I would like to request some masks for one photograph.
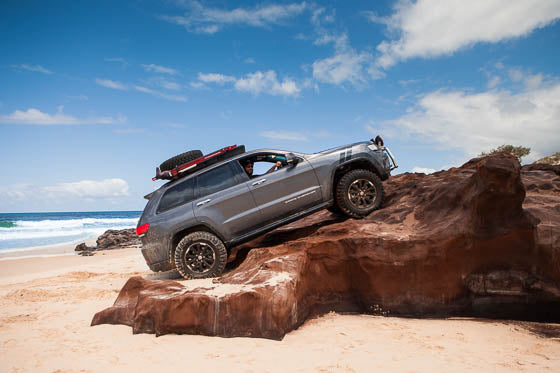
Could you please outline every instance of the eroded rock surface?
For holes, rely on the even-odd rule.
[[[134,276],[126,283],[113,306],[96,314],[91,324],[114,323],[132,326],[134,333],[186,333],[225,336],[248,336],[280,339],[311,316],[332,310],[414,316],[477,316],[560,321],[560,169],[556,165],[541,169],[521,168],[515,158],[504,154],[474,159],[460,167],[428,175],[407,173],[392,178],[384,184],[386,192],[384,208],[361,220],[344,219],[323,211],[269,233],[234,250],[231,257],[230,270],[219,278],[202,283],[149,280]]]

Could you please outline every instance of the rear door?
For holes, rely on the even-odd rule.
[[[250,231],[263,219],[248,186],[229,162],[207,171],[197,176],[196,181],[196,197],[193,204],[195,217],[201,222],[208,225],[221,234],[226,241]]]
[[[321,189],[316,175],[310,163],[300,157],[300,162],[295,165],[287,165],[273,172],[252,178],[247,184],[252,192],[257,205],[260,208],[265,224],[273,222],[301,211],[318,204],[322,200]]]

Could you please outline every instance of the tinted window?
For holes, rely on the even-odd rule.
[[[199,197],[203,197],[210,194],[214,193],[232,186],[237,184],[236,178],[229,164],[226,164],[206,172],[198,176],[198,193]]]
[[[164,194],[157,209],[157,213],[161,212],[185,203],[191,201],[194,197],[194,184],[193,179],[189,179],[181,183],[173,186],[168,189]]]
[[[249,178],[246,172],[238,160],[235,162],[231,162],[230,164],[234,170],[234,172],[239,182],[244,182],[249,180]]]

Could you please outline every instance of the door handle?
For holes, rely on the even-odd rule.
[[[256,181],[251,184],[254,186],[259,185],[265,182],[266,180],[267,179],[263,179]]]
[[[211,201],[211,199],[207,199],[203,201],[197,203],[196,206],[201,206]]]

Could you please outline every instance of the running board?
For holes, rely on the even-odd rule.
[[[226,242],[226,246],[230,248],[239,245],[252,239],[263,234],[273,230],[279,227],[290,223],[306,216],[312,214],[325,208],[332,204],[332,200],[320,204],[313,207],[309,209],[301,211],[297,213],[265,226],[257,230],[241,236]]]

